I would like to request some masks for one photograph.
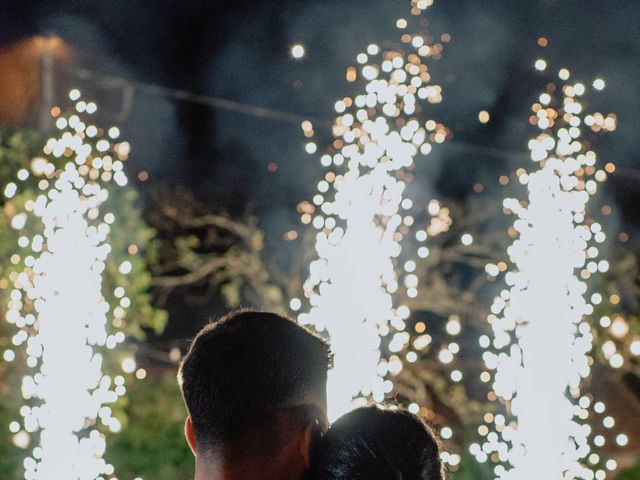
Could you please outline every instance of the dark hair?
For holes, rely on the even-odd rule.
[[[275,424],[283,418],[290,423],[294,418],[322,419],[327,375],[331,360],[329,348],[326,342],[291,320],[276,314],[249,310],[240,310],[229,314],[205,326],[194,339],[180,366],[178,377],[184,400],[192,420],[198,450],[204,452],[227,446],[240,455],[265,454],[265,447],[276,447],[284,428]]]
[[[444,473],[435,436],[423,420],[407,411],[383,409],[376,406],[371,406],[356,409],[339,418],[331,427],[327,433],[314,447],[309,477],[313,480],[444,480]]]

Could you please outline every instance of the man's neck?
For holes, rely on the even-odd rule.
[[[236,461],[232,464],[224,461],[220,457],[210,458],[196,458],[196,467],[195,480],[297,480],[301,477],[302,473],[301,467],[292,463],[286,455],[280,458],[270,459],[248,459],[240,462]]]
[[[272,469],[259,468],[258,466],[244,466],[240,468],[221,468],[209,465],[205,467],[196,469],[195,480],[281,480],[283,477],[277,472]]]

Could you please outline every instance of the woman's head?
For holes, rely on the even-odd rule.
[[[335,422],[325,436],[315,445],[309,477],[313,480],[442,480],[444,476],[437,443],[433,433],[420,418],[406,411],[398,410],[384,410],[375,406],[369,406],[351,411]]]

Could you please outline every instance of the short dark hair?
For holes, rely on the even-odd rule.
[[[308,413],[318,398],[324,398],[328,371],[331,361],[329,346],[324,340],[287,318],[273,313],[239,309],[207,325],[197,334],[179,368],[178,379],[184,400],[192,420],[198,450],[205,452],[228,445],[240,455],[264,452],[265,445],[248,445],[269,438],[269,430],[277,430],[275,423],[282,412],[287,411],[287,422],[304,411],[311,415],[324,415],[316,404],[314,414]],[[271,445],[277,439],[271,437]]]
[[[308,477],[313,480],[389,480],[401,479],[422,480],[444,480],[444,473],[437,441],[433,433],[423,420],[405,410],[382,409],[376,406],[370,406],[356,409],[339,418],[331,427],[325,436],[314,446],[311,464]]]

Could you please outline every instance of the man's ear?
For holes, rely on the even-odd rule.
[[[196,454],[196,448],[195,437],[192,420],[189,415],[186,419],[184,428],[186,440],[190,447],[194,455]]]
[[[317,443],[321,439],[322,432],[318,420],[311,422],[305,428],[300,446],[300,453],[302,457],[305,470],[309,468],[311,460],[311,454]]]

